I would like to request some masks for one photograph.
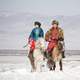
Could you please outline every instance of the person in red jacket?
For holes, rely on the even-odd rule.
[[[59,26],[58,28],[59,22],[55,20],[52,21],[52,26],[50,30],[47,31],[45,35],[45,39],[48,43],[47,49],[46,52],[50,54],[48,55],[51,55],[51,52],[54,48],[55,47],[57,46],[59,40],[62,41],[64,41],[64,37],[63,28],[62,30]]]
[[[53,20],[52,23],[52,27],[47,31],[45,35],[45,39],[48,43],[48,44],[47,48],[45,52],[45,55],[48,59],[48,63],[47,61],[48,67],[51,69],[49,70],[53,70],[51,66],[53,65],[53,62],[51,58],[52,54],[52,50],[57,46],[58,46],[58,49],[62,51],[63,49],[63,44],[58,45],[58,41],[63,42],[64,42],[64,36],[63,29],[62,29],[58,26],[59,24],[59,22],[55,20]],[[62,55],[63,55],[63,54],[62,53]]]

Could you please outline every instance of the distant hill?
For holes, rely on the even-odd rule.
[[[19,50],[7,49],[2,49],[4,50],[0,50],[0,56],[27,56],[28,54],[27,55],[27,50]],[[66,50],[65,52],[65,56],[67,56],[70,55],[68,56],[75,55],[80,55],[80,50]]]
[[[78,45],[80,42],[80,36],[79,38],[80,30],[80,15],[70,16],[65,16],[61,15],[53,16],[55,15],[51,16],[48,16],[35,14],[26,12],[15,12],[11,11],[13,12],[5,11],[0,11],[0,49],[23,49],[22,47],[26,44],[26,40],[28,37],[33,27],[33,22],[38,20],[39,21],[42,23],[42,28],[43,28],[45,32],[50,28],[51,22],[54,19],[58,20],[60,22],[60,26],[64,29],[65,37],[66,49],[72,49],[77,50],[75,49],[80,49],[80,45]]]

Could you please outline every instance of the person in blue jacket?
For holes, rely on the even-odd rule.
[[[35,48],[35,43],[38,39],[42,37],[43,39],[44,37],[44,33],[42,28],[41,27],[41,23],[37,21],[35,23],[34,21],[34,26],[35,26],[31,32],[30,36],[29,37],[30,50],[28,57],[29,57],[32,67],[35,68],[34,63],[33,52]]]
[[[37,40],[39,39],[37,38],[44,37],[44,33],[42,28],[41,27],[41,23],[39,22],[35,22],[34,25],[35,27],[32,31],[29,37],[29,40],[32,39],[36,41]]]

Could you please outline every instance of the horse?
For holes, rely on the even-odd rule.
[[[62,41],[58,41],[58,44],[52,49],[51,54],[48,59],[48,63],[47,61],[48,66],[50,69],[51,70],[55,70],[56,66],[56,62],[59,62],[60,69],[61,71],[63,66],[62,65],[62,50],[63,46],[61,42]]]
[[[35,68],[32,70],[36,72],[37,71],[41,72],[42,70],[43,65],[44,66],[43,62],[44,64],[44,57],[45,59],[44,55],[45,47],[45,42],[43,38],[39,38],[35,43],[35,48],[33,52],[34,62]]]

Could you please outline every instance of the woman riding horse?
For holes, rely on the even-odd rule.
[[[48,31],[47,32],[45,35],[45,39],[48,43],[48,47],[47,48],[46,53],[48,53],[48,59],[49,67],[51,64],[50,70],[55,70],[55,59],[60,57],[60,61],[59,62],[60,66],[60,70],[62,70],[62,61],[60,56],[62,56],[62,53],[61,55],[59,54],[63,52],[61,52],[62,47],[61,46],[63,45],[59,44],[59,45],[57,44],[61,42],[59,41],[64,41],[64,39],[63,30],[57,26],[59,25],[58,21],[54,20],[52,22],[52,28]],[[61,49],[58,48],[61,47]]]
[[[35,22],[34,23],[35,29],[34,27],[29,37],[29,42],[28,43],[30,44],[30,48],[29,55],[28,56],[33,70],[34,69],[35,69],[34,61],[33,52],[35,48],[35,43],[39,38],[43,38],[44,37],[44,33],[41,27],[41,23],[37,21]]]

